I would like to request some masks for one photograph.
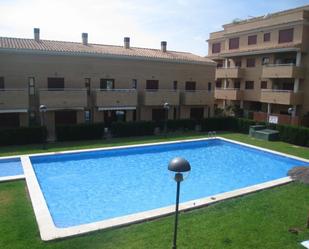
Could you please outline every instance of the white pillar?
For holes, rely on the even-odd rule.
[[[301,64],[301,53],[299,50],[296,55],[296,66],[298,66],[298,68]]]
[[[267,105],[267,114],[271,114],[271,104],[269,102]]]
[[[299,78],[295,78],[294,81],[294,93],[297,93],[299,90]]]
[[[223,88],[226,89],[227,87],[227,81],[226,77],[223,81]]]
[[[227,68],[228,66],[228,59],[226,58],[224,62],[224,68]]]

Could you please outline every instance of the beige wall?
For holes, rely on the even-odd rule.
[[[178,91],[181,93],[185,88],[185,81],[196,81],[196,90],[207,90],[208,86],[208,82],[212,82],[211,98],[206,102],[213,106],[213,99],[215,80],[215,65],[210,66],[206,64],[175,63],[160,61],[104,58],[95,57],[48,55],[18,54],[14,54],[0,53],[0,76],[5,77],[5,88],[28,88],[28,77],[35,77],[36,97],[36,101],[30,102],[37,106],[30,107],[37,111],[37,115],[39,119],[38,104],[48,100],[41,92],[41,98],[39,98],[41,90],[47,88],[47,77],[64,77],[66,91],[70,94],[70,89],[85,89],[85,78],[91,78],[91,86],[92,94],[86,98],[84,90],[79,92],[84,96],[80,101],[79,106],[91,109],[94,122],[103,122],[103,112],[99,112],[97,109],[94,96],[94,91],[100,87],[100,79],[105,78],[110,78],[115,80],[115,89],[132,89],[132,79],[136,79],[139,98],[137,105],[137,117],[146,120],[151,120],[152,116],[151,111],[153,106],[143,107],[143,100],[146,84],[146,80],[159,80],[159,89],[168,90],[173,89],[173,82],[178,81]],[[61,108],[58,104],[67,103],[63,108],[70,109],[70,103],[76,102],[76,99],[66,98],[59,99],[55,96],[49,99],[54,108]],[[48,112],[48,122],[50,133],[54,134],[54,119],[53,112]],[[84,114],[81,110],[78,114],[78,123],[84,122]],[[132,120],[132,113],[128,114],[128,120]],[[209,98],[209,93],[205,92],[205,98]],[[171,119],[174,114],[170,111]]]

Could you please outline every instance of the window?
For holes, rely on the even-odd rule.
[[[100,89],[105,90],[110,90],[114,89],[114,79],[101,79],[100,82]]]
[[[48,90],[64,90],[64,78],[62,78],[50,77],[52,78],[48,78]]]
[[[202,120],[204,116],[204,108],[191,108],[190,111],[190,119],[197,120]]]
[[[58,125],[63,125],[76,124],[77,122],[77,112],[75,111],[55,111],[55,124]]]
[[[217,64],[217,68],[222,68],[223,66],[223,61],[218,61]]]
[[[87,90],[87,94],[89,97],[90,93],[91,85],[91,80],[92,79],[88,78],[83,79],[85,80],[85,87]]]
[[[146,89],[149,90],[158,90],[159,88],[159,81],[157,80],[147,80],[146,83]]]
[[[0,77],[0,90],[4,90],[4,77]]]
[[[166,119],[166,110],[162,108],[163,109],[152,109],[152,120],[155,121],[162,121]]]
[[[235,81],[234,84],[234,88],[236,89],[240,89],[240,81]]]
[[[28,80],[29,94],[29,95],[34,96],[35,94],[35,81],[34,77],[29,77]]]
[[[250,35],[252,36],[248,36],[248,45],[252,45],[257,44],[257,35]]]
[[[222,88],[222,81],[221,80],[217,80],[216,83],[216,88]]]
[[[195,91],[196,89],[196,82],[192,81],[187,81],[185,84],[185,90],[190,91]]]
[[[254,89],[254,81],[246,81],[245,84],[245,89]]]
[[[0,113],[0,127],[3,128],[11,128],[18,127],[20,126],[19,113]]]
[[[247,61],[247,67],[255,67],[255,59],[253,58],[248,58]]]
[[[137,89],[137,79],[132,79],[132,89]]]
[[[235,61],[235,66],[237,67],[241,67],[242,64],[240,59]]]
[[[229,41],[229,47],[230,51],[232,49],[238,49],[239,47],[239,37],[235,38],[230,38]]]
[[[270,59],[268,58],[270,57],[263,57],[262,60],[262,65],[266,65],[269,64]]]
[[[91,121],[91,111],[89,110],[85,110],[84,114],[85,120],[86,123],[90,123]]]
[[[267,89],[267,81],[261,81],[261,89]]]
[[[263,41],[265,42],[269,42],[271,38],[271,34],[269,33],[264,33]]]
[[[291,42],[293,41],[293,37],[294,29],[292,28],[290,29],[280,30],[279,33],[279,43],[284,43]]]
[[[220,53],[221,49],[221,43],[216,43],[212,44],[212,53]]]
[[[208,91],[210,92],[212,87],[212,83],[210,82],[208,82]]]
[[[173,89],[176,90],[177,90],[178,86],[178,82],[177,81],[173,81]]]

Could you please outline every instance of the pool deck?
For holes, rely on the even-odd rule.
[[[175,206],[173,205],[162,208],[147,211],[100,221],[66,228],[58,228],[55,226],[45,200],[37,179],[30,160],[30,156],[55,155],[73,153],[108,150],[120,148],[125,148],[147,146],[165,144],[170,144],[182,142],[203,141],[213,139],[218,139],[268,152],[286,157],[303,161],[309,163],[309,160],[270,150],[219,137],[212,138],[204,138],[198,139],[180,140],[169,142],[151,143],[135,145],[91,149],[67,151],[24,155],[20,156],[29,193],[42,240],[47,241],[71,236],[75,236],[97,230],[117,227],[154,219],[172,214],[175,212]],[[217,202],[240,196],[281,185],[289,183],[293,180],[289,177],[284,177],[275,180],[219,194],[183,203],[180,204],[179,210],[181,211],[194,209],[210,205]],[[5,157],[9,159],[13,157]]]

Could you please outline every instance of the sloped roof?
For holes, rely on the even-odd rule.
[[[127,49],[122,46],[95,44],[82,45],[82,43],[61,41],[45,40],[36,41],[33,39],[16,38],[4,37],[0,37],[0,51],[29,52],[40,53],[52,53],[72,55],[79,55],[115,57],[122,57],[135,59],[158,60],[163,60],[175,62],[185,63],[208,64],[214,64],[214,62],[210,59],[186,52],[169,51],[163,52],[159,49],[131,47]]]

